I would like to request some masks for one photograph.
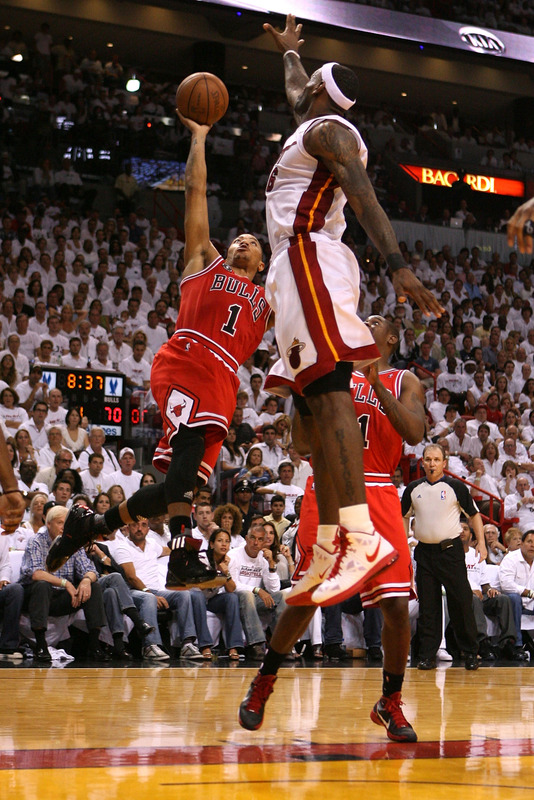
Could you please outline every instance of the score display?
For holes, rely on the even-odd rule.
[[[122,373],[80,369],[70,369],[59,367],[47,367],[43,366],[43,373],[42,380],[48,384],[49,390],[55,388],[61,390],[69,406],[75,405],[81,409],[83,415],[87,417],[91,425],[97,425],[103,428],[108,438],[124,436],[125,414],[125,397],[126,379]]]

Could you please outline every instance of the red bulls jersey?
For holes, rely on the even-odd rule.
[[[352,372],[351,392],[355,407],[357,417],[361,427],[364,444],[364,454],[363,459],[366,485],[378,485],[391,483],[390,477],[398,465],[402,454],[402,438],[394,428],[380,405],[372,388],[362,373]],[[398,399],[400,395],[403,376],[405,371],[390,368],[380,373],[380,378],[385,387]]]
[[[263,288],[252,283],[248,278],[237,275],[226,265],[222,257],[218,257],[206,269],[182,279],[180,309],[176,325],[175,337],[182,334],[197,341],[209,349],[217,357],[224,361],[234,372],[257,348],[263,336],[270,309],[266,301]]]

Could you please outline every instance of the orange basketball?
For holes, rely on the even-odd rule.
[[[182,81],[177,90],[176,97],[176,106],[182,115],[193,120],[198,123],[211,125],[220,120],[224,115],[228,107],[229,98],[227,88],[220,78],[213,74],[206,72],[199,72],[190,75]]]

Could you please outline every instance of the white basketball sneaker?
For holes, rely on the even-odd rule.
[[[340,544],[336,563],[329,576],[312,594],[311,599],[313,603],[322,606],[334,605],[360,592],[367,582],[388,566],[396,561],[398,554],[394,547],[376,531],[371,532],[348,530],[340,527]]]
[[[286,604],[294,606],[309,606],[314,604],[311,598],[312,593],[322,582],[328,578],[337,560],[338,551],[331,553],[316,543],[313,547],[313,557],[305,574],[285,597]]]

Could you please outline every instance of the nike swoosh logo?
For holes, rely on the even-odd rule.
[[[378,554],[380,547],[380,541],[379,541],[376,548],[375,552],[370,556],[367,554],[366,555],[368,562],[372,563],[376,558]]]
[[[329,566],[328,568],[323,571],[323,573],[319,574],[318,578],[321,580],[325,577],[328,572],[330,568]]]

